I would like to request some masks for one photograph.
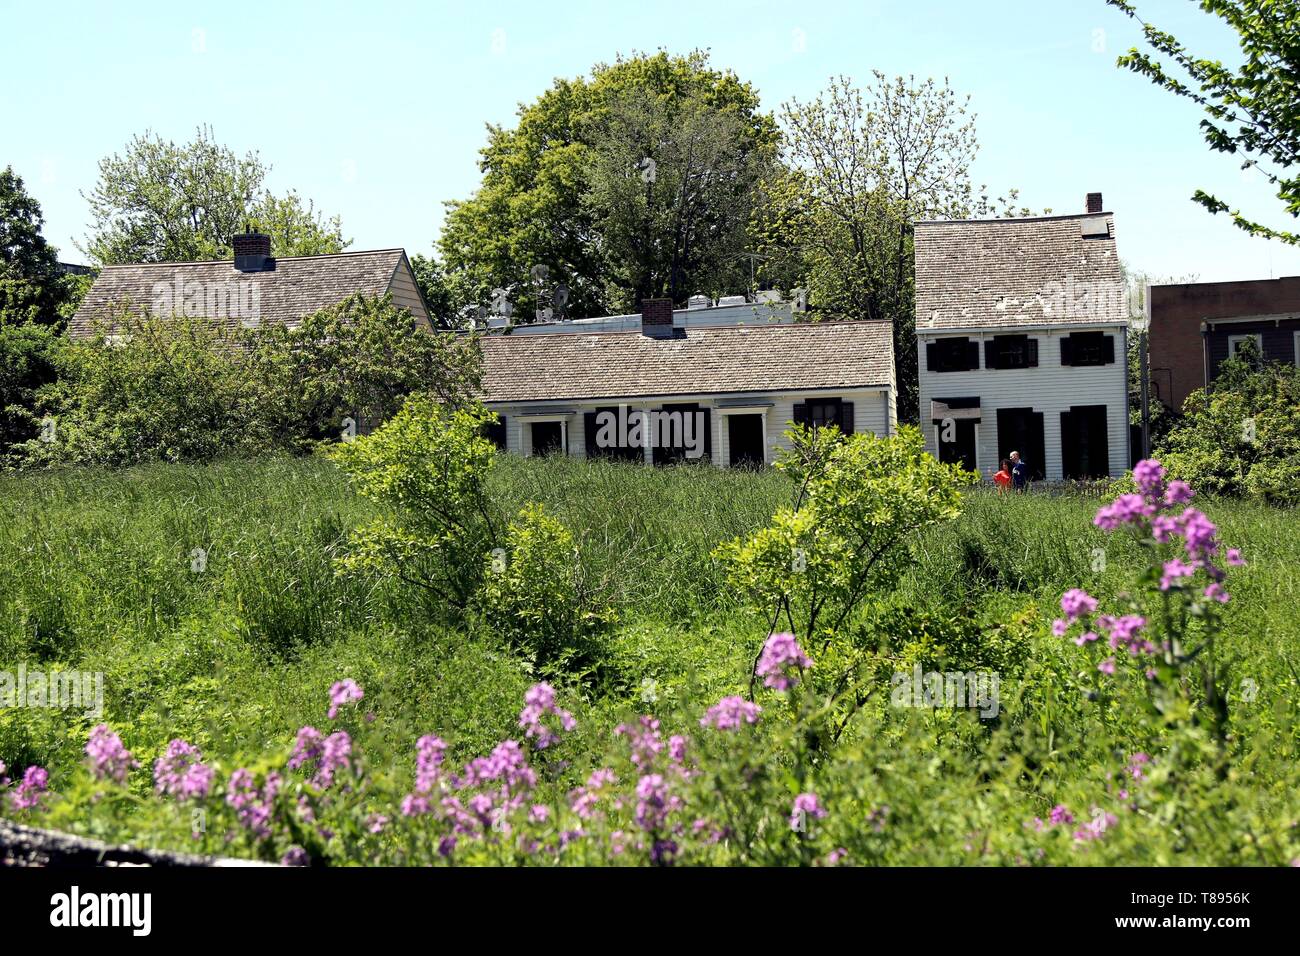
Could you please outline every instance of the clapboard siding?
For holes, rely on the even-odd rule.
[[[812,392],[776,393],[753,397],[755,409],[766,408],[767,461],[773,461],[777,449],[790,449],[790,444],[784,433],[792,425],[795,404],[813,397],[837,397],[854,404],[854,431],[885,436],[896,430],[892,391],[874,390],[823,390]],[[735,406],[747,399],[739,396],[687,396],[662,400],[625,402],[630,409],[659,408],[666,404],[696,403],[711,410],[711,440],[714,463],[723,464],[729,461],[730,451],[726,419],[729,406]],[[540,407],[491,402],[491,409],[506,417],[507,450],[513,453],[528,455],[531,447],[529,427],[531,422],[545,419],[545,412]],[[579,457],[586,456],[584,414],[599,407],[617,406],[617,401],[602,400],[598,402],[565,403],[564,408],[573,412],[567,416],[567,454]]]
[[[1106,405],[1110,471],[1112,476],[1123,476],[1129,462],[1125,331],[1122,327],[1096,328],[1115,338],[1115,362],[1102,366],[1078,367],[1060,365],[1060,341],[1063,336],[1086,328],[1057,329],[1052,331],[999,328],[996,334],[1027,334],[1038,339],[1038,367],[1009,370],[984,368],[984,341],[993,331],[956,336],[980,341],[980,369],[963,372],[935,373],[926,368],[926,344],[946,336],[919,335],[919,369],[920,419],[929,453],[938,455],[937,433],[930,416],[932,399],[979,396],[982,416],[977,435],[977,467],[982,477],[989,478],[997,469],[997,409],[1030,407],[1044,415],[1045,474],[1049,481],[1063,478],[1060,413],[1073,406]]]
[[[394,272],[389,287],[395,304],[405,308],[426,327],[432,327],[431,320],[417,286],[405,255],[403,255]]]

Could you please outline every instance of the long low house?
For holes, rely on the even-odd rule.
[[[670,299],[645,300],[638,330],[555,334],[488,334],[482,338],[485,404],[500,417],[492,436],[501,448],[527,456],[554,453],[660,463],[706,459],[729,468],[771,462],[775,449],[789,446],[784,434],[792,422],[888,436],[896,429],[896,398],[891,325],[887,322],[844,322],[675,327]]]
[[[916,329],[918,338],[920,418],[930,453],[990,478],[1010,452],[1018,450],[1035,480],[1086,479],[1122,475],[1130,463],[1127,393],[1127,335],[1129,303],[1116,246],[1114,216],[1103,209],[1101,193],[1090,193],[1083,214],[997,220],[918,222],[915,229]]]

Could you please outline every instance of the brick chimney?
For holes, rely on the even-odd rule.
[[[658,338],[664,338],[673,336],[673,303],[671,299],[663,298],[641,300],[641,330],[643,335]]]
[[[233,250],[234,268],[242,272],[257,272],[274,270],[275,261],[271,256],[271,236],[252,231],[250,226],[246,226],[245,233],[232,235],[231,242]]]
[[[1103,210],[1103,194],[1100,192],[1088,192],[1086,198],[1086,212],[1090,214],[1100,214]]]

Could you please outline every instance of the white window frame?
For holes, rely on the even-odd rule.
[[[760,415],[762,420],[764,465],[771,465],[773,458],[773,447],[769,438],[768,425],[768,411],[773,405],[763,404],[764,405],[712,407],[717,432],[713,444],[715,449],[721,449],[721,441],[727,417],[731,415]],[[721,467],[729,468],[731,449],[728,437],[725,460],[721,454],[717,456],[719,460],[713,463]]]
[[[1261,362],[1264,356],[1262,338],[1262,333],[1242,333],[1240,334],[1230,334],[1227,339],[1228,345],[1228,358],[1235,358],[1235,347],[1236,343],[1247,339],[1254,339]]]
[[[545,415],[547,414],[531,415],[524,413],[517,416],[526,424],[557,422],[561,423],[562,452],[566,457],[571,454],[569,445],[568,426],[568,421],[571,415],[567,414]],[[533,457],[533,446],[531,427],[528,432],[526,443],[521,440],[524,457]]]
[[[1300,330],[1298,330],[1293,333],[1293,355],[1296,365],[1300,367]]]

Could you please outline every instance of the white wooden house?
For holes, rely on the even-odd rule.
[[[886,322],[781,323],[715,326],[676,324],[669,300],[646,300],[637,330],[520,334],[487,333],[481,340],[484,363],[483,400],[500,418],[492,436],[501,448],[527,456],[552,453],[662,463],[703,459],[724,467],[760,465],[772,461],[776,449],[789,446],[784,434],[793,421],[888,436],[897,426],[891,326]]]
[[[1102,211],[1101,194],[1092,193],[1086,214],[999,220],[920,222],[915,226],[916,332],[918,337],[920,418],[929,451],[943,461],[958,462],[988,479],[1012,450],[1020,452],[1034,479],[1061,480],[1123,475],[1129,464],[1126,340],[1128,310],[1111,213]]]

